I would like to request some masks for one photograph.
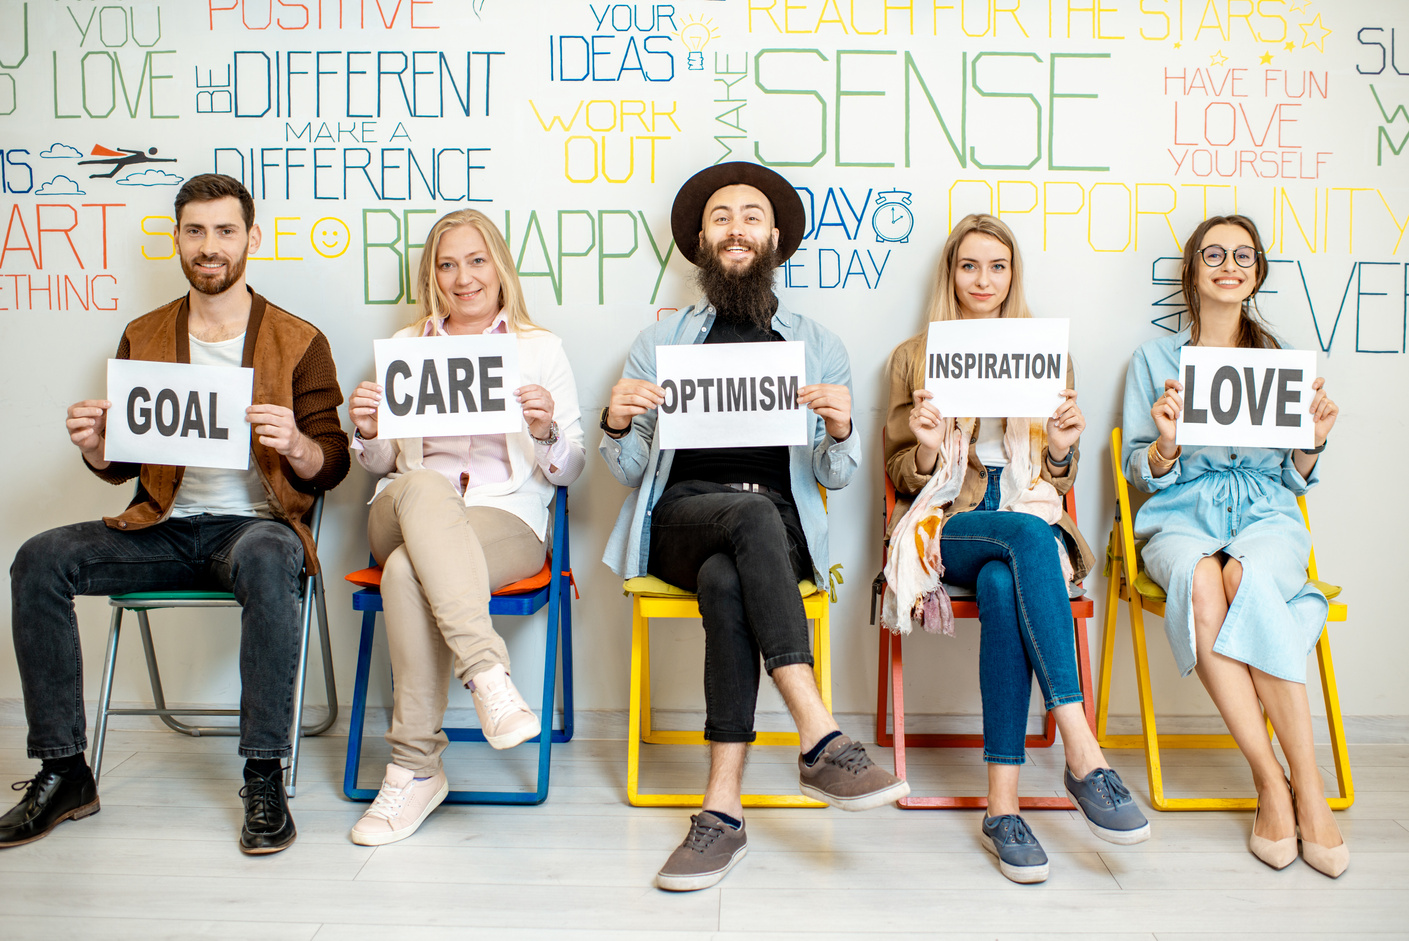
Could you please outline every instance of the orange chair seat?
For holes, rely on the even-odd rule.
[[[504,586],[492,594],[496,595],[508,595],[538,590],[550,583],[552,573],[551,559],[546,559],[543,567],[537,574]],[[358,587],[380,589],[383,571],[380,566],[373,566],[347,574],[344,579]]]

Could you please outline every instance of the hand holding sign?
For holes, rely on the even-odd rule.
[[[1060,393],[1062,397],[1062,403],[1046,424],[1048,443],[1047,448],[1049,455],[1058,460],[1063,460],[1078,440],[1086,425],[1084,416],[1077,404],[1077,392],[1071,389],[1063,389]]]
[[[545,387],[535,384],[527,384],[514,390],[514,395],[523,411],[524,419],[528,426],[529,432],[536,439],[544,439],[550,434],[555,405],[551,393]]]
[[[1324,391],[1324,378],[1318,377],[1313,383],[1312,387],[1315,393],[1309,410],[1314,422],[1314,444],[1317,448],[1324,444],[1337,419],[1339,410],[1337,405],[1327,397]]]
[[[845,385],[820,383],[801,387],[798,393],[798,403],[809,408],[822,418],[828,435],[839,442],[848,437],[851,431],[851,392]]]
[[[377,416],[383,392],[383,387],[371,381],[363,381],[358,385],[349,398],[349,415],[354,425],[364,440],[372,440],[378,436],[378,425]]]
[[[246,408],[246,419],[252,427],[257,440],[263,446],[272,448],[285,458],[298,476],[306,481],[316,475],[324,464],[323,450],[298,429],[293,411],[287,407],[270,404],[258,404]]]
[[[611,429],[628,430],[634,417],[656,408],[664,401],[665,393],[661,387],[647,380],[623,377],[613,387],[608,408],[607,424]]]
[[[103,452],[107,410],[112,406],[109,400],[84,400],[70,406],[67,412],[66,426],[72,443],[80,449],[88,463],[95,468],[100,470],[106,467],[108,463],[103,457]]]

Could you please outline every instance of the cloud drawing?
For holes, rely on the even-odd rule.
[[[176,185],[182,183],[184,178],[178,175],[167,173],[158,169],[149,169],[144,171],[130,173],[126,176],[116,181],[119,185],[138,185],[143,186]]]
[[[83,156],[82,152],[76,148],[59,142],[54,142],[48,149],[40,153],[40,157],[52,159],[59,158],[78,158]]]
[[[45,196],[56,195],[74,195],[81,196],[86,194],[74,180],[64,175],[59,175],[40,185],[35,191],[35,195]]]

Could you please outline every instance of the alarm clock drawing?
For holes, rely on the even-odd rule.
[[[877,193],[877,204],[872,217],[872,227],[878,242],[892,242],[903,243],[907,242],[914,225],[914,218],[909,208],[912,193],[898,190],[890,190]]]

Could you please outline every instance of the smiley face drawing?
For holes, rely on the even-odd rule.
[[[329,259],[341,257],[351,246],[351,234],[348,225],[343,221],[335,217],[324,217],[315,222],[310,231],[310,241],[314,250],[321,256]]]

